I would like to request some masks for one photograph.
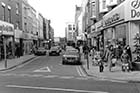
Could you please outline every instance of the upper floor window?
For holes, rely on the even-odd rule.
[[[106,0],[103,0],[103,6],[102,4],[104,10],[106,7]]]
[[[16,3],[16,13],[18,16],[19,12],[19,3]]]
[[[72,26],[70,25],[68,25],[68,29],[71,30],[72,30]]]
[[[2,6],[2,20],[5,21],[6,21],[5,14],[5,5],[6,7],[5,3],[1,2]]]
[[[11,8],[12,7],[8,6],[8,22],[11,23]]]
[[[75,30],[75,25],[73,25],[73,30]]]
[[[16,23],[16,29],[19,29],[20,22],[18,20]]]
[[[95,2],[92,2],[92,7],[91,5],[92,9],[92,15],[91,13],[92,16],[96,14],[96,9]]]
[[[112,1],[114,0],[110,0],[110,3],[114,2]]]
[[[26,33],[27,31],[27,23],[24,23],[24,27]]]

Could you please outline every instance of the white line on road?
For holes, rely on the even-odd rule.
[[[78,72],[80,76],[84,76],[85,77],[86,76],[84,72],[82,71],[80,66],[78,66],[77,68],[76,66],[77,72]]]
[[[61,91],[74,92],[88,93],[108,93],[110,92],[97,91],[92,91],[84,90],[70,89],[56,88],[40,87],[28,86],[14,85],[6,85],[6,87],[13,88],[19,88],[28,89],[32,89],[45,90],[57,91]]]
[[[39,69],[32,71],[35,72],[51,72],[50,68],[47,66],[48,67],[43,67]]]
[[[72,76],[62,76],[58,78],[65,79],[71,79],[75,77]]]
[[[82,74],[80,72],[78,67],[76,67],[76,69],[79,75],[82,76]]]

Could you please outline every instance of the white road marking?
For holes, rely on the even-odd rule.
[[[58,78],[65,79],[71,79],[75,77],[72,76],[62,76]]]
[[[76,66],[77,72],[78,72],[80,76],[84,76],[85,77],[86,76],[84,72],[82,70],[80,66],[78,66],[77,68]]]
[[[56,88],[42,87],[26,86],[18,85],[6,85],[6,87],[13,88],[17,88],[30,89],[44,90],[58,91],[63,91],[72,92],[76,92],[80,93],[78,92],[83,93],[110,93],[108,92],[98,91],[94,91],[82,90],[74,89],[70,89]]]
[[[80,77],[75,79],[82,80],[87,80],[89,79],[84,77]]]
[[[82,74],[80,72],[78,67],[76,67],[76,69],[79,75],[82,76]]]
[[[45,78],[54,78],[59,76],[56,75],[50,75],[46,76],[42,76]]]
[[[32,71],[35,72],[51,72],[50,68],[47,66],[48,67],[43,67],[39,69]]]

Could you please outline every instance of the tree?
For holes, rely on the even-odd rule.
[[[137,32],[134,38],[134,44],[135,50],[132,52],[137,55],[136,56],[134,59],[134,62],[140,62],[140,34],[138,33]]]

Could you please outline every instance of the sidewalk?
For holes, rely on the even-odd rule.
[[[121,70],[121,66],[117,65],[116,66],[112,68],[112,72],[109,71],[108,67],[104,67],[104,72],[100,73],[102,72],[99,72],[99,67],[97,66],[93,66],[92,63],[92,59],[89,55],[89,69],[87,69],[87,60],[83,58],[85,57],[83,56],[82,55],[82,61],[83,63],[82,67],[85,72],[90,76],[93,76],[98,78],[107,79],[118,80],[125,81],[140,82],[140,71],[126,72],[122,72]]]
[[[27,62],[28,61],[32,60],[32,59],[36,57],[33,55],[24,55],[26,56],[22,56],[19,58],[11,59],[7,59],[7,68],[5,68],[5,61],[3,60],[4,61],[0,61],[0,71],[3,71],[11,69],[17,66]]]

